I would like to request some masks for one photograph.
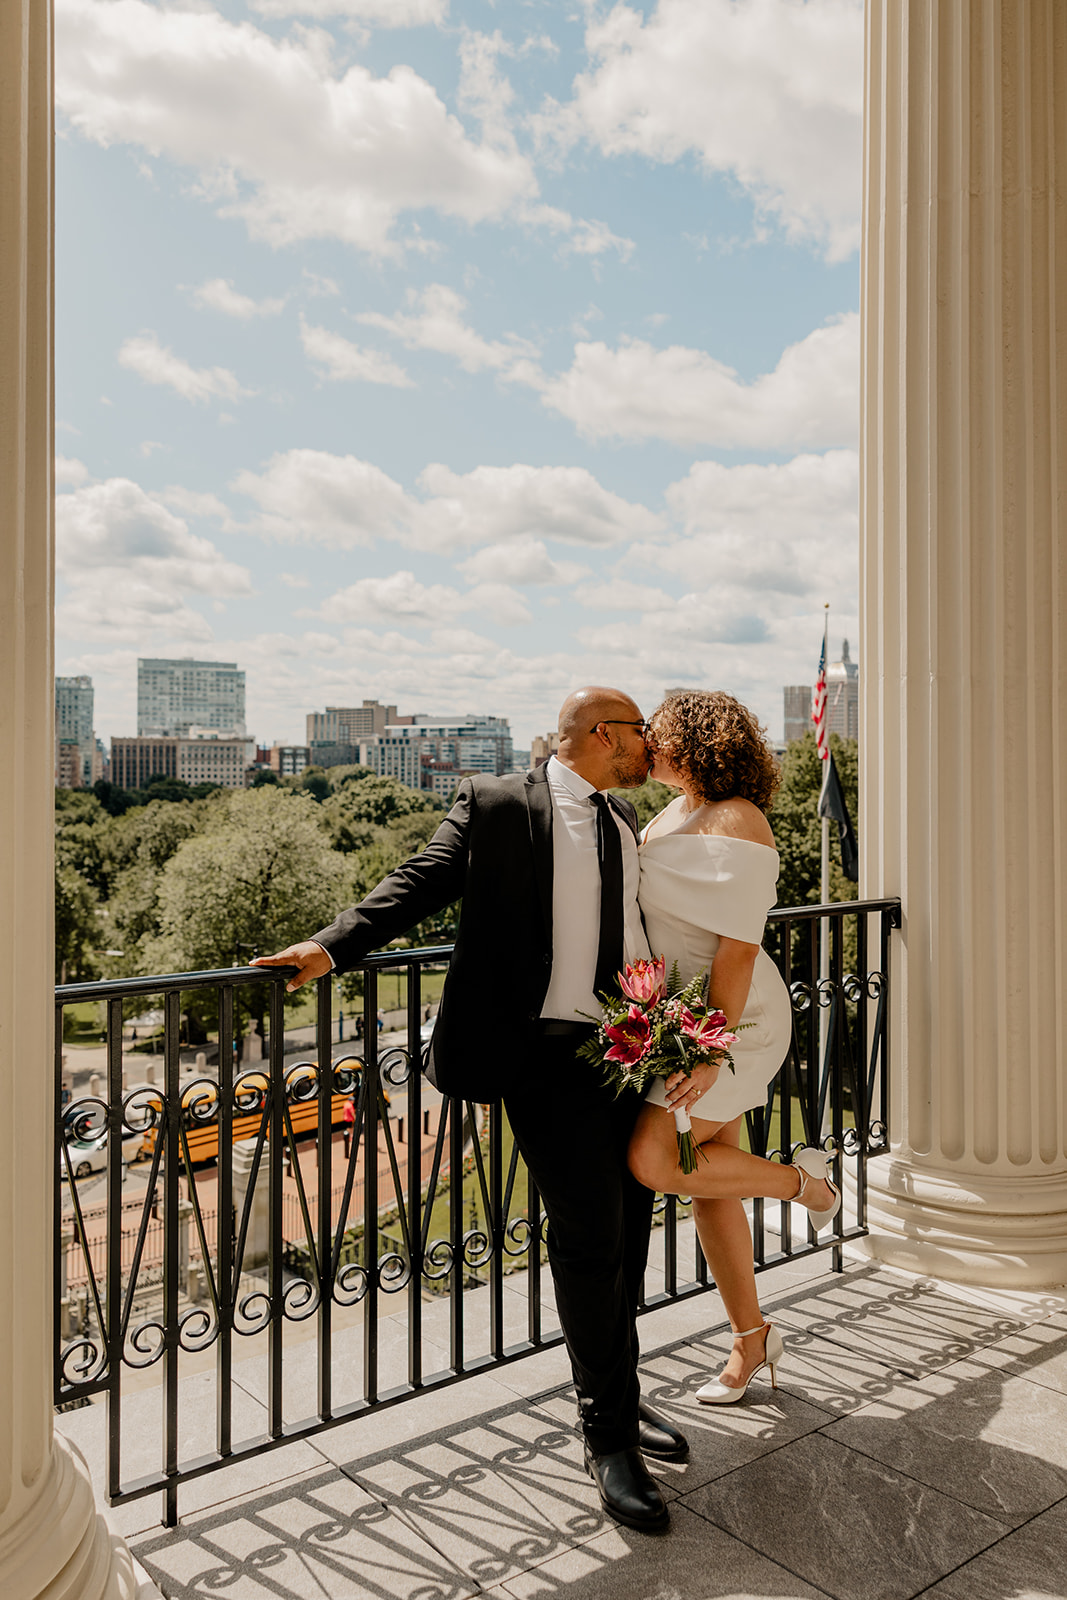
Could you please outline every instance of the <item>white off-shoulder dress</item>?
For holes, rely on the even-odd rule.
[[[768,911],[775,905],[780,856],[768,846],[727,836],[673,832],[644,838],[640,850],[640,903],[652,956],[665,955],[668,973],[676,960],[682,983],[709,969],[722,936],[760,945]],[[791,1035],[791,1006],[788,991],[773,960],[761,947],[756,958],[751,986],[741,1021],[746,1024],[731,1049],[736,1071],[724,1068],[712,1088],[689,1108],[691,1116],[724,1123],[766,1102],[767,1087],[787,1056]],[[654,1079],[645,1096],[650,1104],[666,1106],[663,1079]]]

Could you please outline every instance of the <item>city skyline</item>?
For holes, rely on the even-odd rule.
[[[828,600],[834,631],[857,639],[858,257],[863,7],[854,0],[657,0],[635,5],[544,0],[508,10],[482,0],[219,0],[179,9],[137,0],[57,0],[57,671],[94,677],[99,733],[126,734],[136,725],[131,674],[137,656],[224,658],[248,675],[247,727],[295,744],[307,709],[367,697],[456,716],[474,707],[508,717],[521,746],[551,723],[566,692],[583,681],[618,684],[650,711],[666,683],[729,688],[780,737],[781,686],[810,676]]]

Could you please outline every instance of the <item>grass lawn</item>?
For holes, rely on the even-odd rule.
[[[385,972],[378,975],[378,1007],[386,1012],[406,1008],[408,986],[406,973]],[[286,1006],[285,1024],[287,1029],[314,1025],[316,1018],[316,991],[314,985],[309,985],[303,990],[299,991],[294,1003]],[[441,970],[422,974],[420,993],[422,1002],[436,1005],[439,1001],[446,974]],[[335,1022],[340,1008],[347,1020],[362,1012],[363,1002],[362,997],[351,1004],[342,1004],[339,994],[335,991],[332,1004],[332,1014]]]
[[[85,1046],[96,1047],[104,1042],[106,1008],[102,1002],[84,1002],[65,1006],[63,1013],[63,1043],[74,1047]]]

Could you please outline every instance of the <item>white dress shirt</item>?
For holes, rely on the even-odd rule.
[[[593,990],[600,934],[601,879],[596,836],[596,809],[592,802],[594,786],[553,756],[546,765],[552,804],[553,852],[553,944],[551,976],[541,1015],[547,1018],[571,1021],[580,1019],[580,1012],[597,1018],[602,1010]],[[609,811],[620,832],[623,864],[623,949],[626,962],[650,955],[638,905],[639,864],[636,838],[628,824],[609,806]]]

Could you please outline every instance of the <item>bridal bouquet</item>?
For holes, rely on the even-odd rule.
[[[724,1012],[708,1007],[705,997],[707,974],[700,974],[680,988],[676,962],[667,980],[665,957],[653,960],[638,959],[617,976],[622,995],[599,996],[605,1010],[595,1035],[580,1048],[578,1054],[603,1067],[607,1081],[618,1093],[628,1086],[642,1093],[654,1077],[668,1078],[679,1070],[689,1077],[695,1066],[717,1062],[733,1071],[733,1062],[728,1047],[738,1036],[729,1030]],[[693,1140],[687,1110],[674,1110],[680,1166],[684,1174],[692,1174],[703,1154]]]

